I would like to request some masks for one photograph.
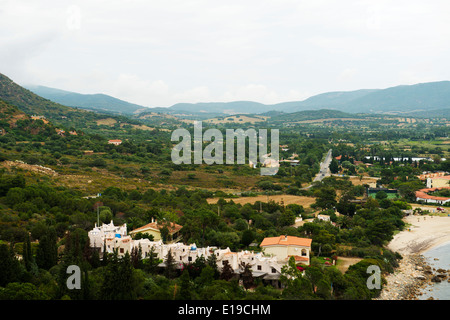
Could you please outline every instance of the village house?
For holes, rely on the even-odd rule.
[[[426,188],[419,190],[415,192],[416,200],[417,201],[421,201],[427,203],[441,204],[442,205],[448,203],[450,203],[450,198],[448,197],[436,196],[427,193],[432,193],[439,190],[446,189],[450,189],[450,187],[443,187],[439,188],[435,187],[437,188]]]
[[[312,240],[307,238],[303,238],[292,236],[284,236],[264,238],[260,245],[263,250],[264,254],[269,255],[275,256],[279,262],[287,263],[291,256],[294,257],[296,262],[305,264],[309,266],[310,260],[311,244]]]
[[[180,236],[179,232],[183,226],[171,222],[167,223],[160,223],[152,218],[152,222],[136,229],[130,231],[130,235],[135,235],[139,233],[150,235],[152,235],[154,241],[162,240],[161,230],[166,226],[168,230],[168,238],[164,240],[167,243],[176,242],[180,240]]]
[[[445,175],[445,173],[441,172],[440,173],[430,174],[420,176],[422,177],[426,176],[426,178],[420,180],[426,180],[426,187],[429,188],[436,188],[449,187],[450,185],[450,175]]]
[[[114,139],[110,140],[108,140],[108,144],[112,144],[116,146],[120,145],[122,142],[122,140]]]

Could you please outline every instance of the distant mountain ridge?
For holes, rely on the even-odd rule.
[[[44,98],[72,107],[77,107],[97,111],[128,114],[135,114],[147,109],[146,107],[139,105],[130,103],[110,96],[105,94],[82,94],[58,89],[42,86],[26,86],[27,89]]]
[[[40,86],[27,86],[31,91],[45,98],[58,103],[74,107],[103,112],[138,116],[139,113],[146,113],[153,112],[204,118],[220,115],[243,114],[264,114],[272,112],[290,113],[308,110],[335,110],[347,113],[380,113],[406,115],[422,115],[424,111],[430,116],[448,116],[450,107],[450,81],[438,81],[408,85],[403,85],[391,87],[384,89],[363,89],[351,91],[345,91],[327,92],[313,96],[302,101],[293,101],[274,104],[267,104],[251,101],[180,103],[167,107],[145,107],[118,99],[104,94],[94,94],[88,95]]]
[[[285,102],[276,104],[268,105],[250,101],[241,101],[222,103],[215,102],[190,104],[188,103],[179,103],[168,108],[171,110],[187,110],[195,112],[221,112],[230,114],[247,113],[252,113],[259,114],[274,111],[289,113],[300,111],[310,110],[331,109],[349,113],[412,113],[414,112],[440,110],[438,113],[442,114],[442,110],[450,108],[450,81],[441,81],[409,85],[404,85],[392,87],[385,89],[363,89],[352,91],[345,91],[329,92],[316,95],[302,101]]]

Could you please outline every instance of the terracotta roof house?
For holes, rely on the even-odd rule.
[[[277,257],[278,261],[283,261],[287,262],[292,255],[297,262],[309,265],[310,261],[310,257],[311,245],[312,239],[281,235],[283,236],[273,237],[264,238],[260,245],[264,253],[268,255],[272,255]]]
[[[169,232],[169,236],[166,240],[167,243],[177,242],[180,238],[179,232],[182,228],[182,226],[172,222],[168,223],[158,223],[158,221],[152,221],[152,222],[129,232],[130,235],[134,235],[138,233],[152,235],[154,240],[152,241],[157,241],[162,240],[161,229],[167,226]]]
[[[430,177],[426,178],[426,184],[427,188],[433,188],[446,187],[450,186],[450,175],[439,175],[441,176]]]
[[[110,140],[108,140],[108,144],[113,144],[117,146],[121,144],[122,142],[122,140],[114,139]]]
[[[427,193],[433,192],[444,189],[450,189],[450,187],[443,187],[441,188],[426,188],[415,192],[416,200],[417,201],[422,201],[426,203],[431,203],[444,204],[450,202],[450,197],[434,196]]]

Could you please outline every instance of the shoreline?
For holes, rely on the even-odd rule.
[[[405,230],[396,234],[387,246],[387,248],[402,255],[403,259],[399,261],[399,267],[395,269],[394,273],[388,274],[385,278],[387,283],[384,286],[380,295],[376,300],[418,300],[419,296],[423,294],[423,290],[434,282],[447,281],[449,274],[446,270],[430,268],[423,254],[433,248],[450,243],[450,217],[424,215],[424,216],[411,215],[404,218],[404,221],[408,224]]]
[[[410,254],[421,254],[437,246],[450,242],[450,217],[444,216],[438,216],[426,215],[422,216],[414,215],[409,215],[402,220],[409,225],[404,230],[395,235],[391,241],[387,246],[388,249],[399,252],[402,256]]]

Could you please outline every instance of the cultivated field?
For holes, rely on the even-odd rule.
[[[233,200],[235,203],[243,205],[247,203],[253,204],[258,201],[264,202],[273,201],[277,203],[281,203],[283,201],[284,205],[293,204],[297,204],[301,205],[305,208],[309,208],[315,201],[314,197],[299,196],[291,195],[269,195],[271,196],[263,195],[258,196],[250,197],[243,197],[227,199],[228,200]],[[218,202],[218,198],[212,198],[207,200],[209,204]]]

